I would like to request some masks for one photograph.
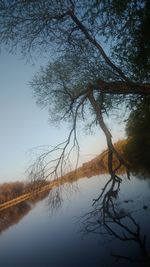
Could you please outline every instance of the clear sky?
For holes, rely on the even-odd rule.
[[[9,181],[21,180],[25,178],[25,171],[30,164],[32,159],[30,151],[34,147],[42,145],[55,145],[65,140],[69,130],[68,125],[64,125],[59,128],[56,128],[48,123],[48,112],[46,109],[42,109],[36,105],[32,90],[29,85],[29,81],[31,81],[34,74],[38,70],[40,65],[44,65],[47,61],[43,58],[39,58],[34,62],[27,62],[18,55],[10,55],[5,50],[0,55],[0,182]],[[89,159],[89,154],[93,157],[101,152],[105,148],[106,144],[105,139],[101,131],[98,129],[94,135],[86,135],[80,131],[79,139],[81,146],[81,157],[84,162]],[[124,133],[122,128],[117,128],[113,133],[116,140],[123,137]]]

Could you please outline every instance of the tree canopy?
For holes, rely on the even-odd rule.
[[[19,48],[24,55],[34,52],[45,52],[49,59],[48,65],[40,70],[31,83],[35,93],[38,103],[49,106],[51,118],[58,121],[63,120],[71,120],[72,126],[68,139],[64,144],[64,148],[59,159],[57,159],[57,167],[64,159],[64,154],[73,134],[74,140],[73,146],[78,144],[76,136],[76,130],[77,120],[81,118],[84,122],[91,117],[91,125],[96,122],[100,126],[106,136],[109,152],[109,170],[114,176],[116,171],[112,166],[112,159],[113,155],[118,157],[120,164],[125,164],[124,160],[119,156],[112,143],[111,134],[103,119],[103,114],[108,112],[111,108],[116,107],[122,102],[133,108],[137,103],[139,98],[150,94],[150,79],[149,75],[150,61],[150,34],[147,27],[150,21],[150,4],[148,0],[127,0],[123,1],[115,0],[96,0],[92,1],[88,0],[58,0],[46,1],[38,0],[0,0],[0,40],[2,45],[5,44],[12,52]],[[41,165],[42,156],[39,162]]]
[[[125,155],[127,159],[130,163],[134,171],[139,171],[145,173],[149,173],[150,171],[149,161],[150,155],[150,142],[149,138],[150,134],[150,98],[148,97],[144,97],[139,101],[134,109],[131,113],[128,120],[126,127],[127,134],[129,139],[125,148]]]
[[[14,1],[0,0],[0,38],[1,42],[10,45],[11,49],[15,49],[19,45],[23,53],[37,49],[50,51],[55,51],[55,58],[59,55],[65,54],[68,50],[75,53],[83,53],[87,51],[87,47],[91,47],[98,53],[100,58],[105,62],[120,79],[138,81],[147,81],[149,68],[150,50],[150,37],[147,25],[149,25],[149,15],[150,9],[148,0],[132,0],[118,1],[114,0],[106,1],[91,0],[73,1],[69,0],[61,1],[36,1],[30,0],[26,1],[12,0]],[[103,46],[107,47],[109,58],[104,50]]]

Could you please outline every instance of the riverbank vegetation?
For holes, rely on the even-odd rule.
[[[11,182],[0,184],[0,204],[1,204],[15,198],[27,193],[31,192],[39,188],[39,184],[35,181],[36,182],[30,182],[26,181],[26,182],[17,181],[15,182]],[[36,201],[41,199],[47,195],[46,191],[34,195],[30,200],[32,203],[36,202]],[[45,185],[50,184],[48,183],[50,182],[46,181],[41,185]]]
[[[76,181],[81,178],[87,177],[91,177],[97,175],[103,174],[107,174],[109,173],[108,166],[108,149],[104,150],[102,153],[93,159],[85,163],[74,171],[72,171],[63,176],[58,179],[57,178],[58,186],[58,187],[66,183],[72,183]],[[31,183],[32,182],[16,182],[0,184],[0,203],[2,203],[26,193],[31,192],[33,191],[31,190],[35,190],[40,186],[42,186],[46,185],[50,183],[49,181],[42,181],[42,185],[40,183],[40,185],[35,181]],[[128,147],[129,144],[130,146],[130,140],[124,139],[125,140],[120,140],[114,144],[114,146],[116,150],[121,156],[125,156],[126,154],[126,159],[128,162],[132,171],[136,171],[137,170],[137,166],[133,165],[129,161],[127,157],[128,151],[127,153]],[[33,197],[32,201],[42,198],[46,194],[44,193],[40,193],[40,194]],[[115,169],[118,165],[119,161],[115,156],[113,159],[113,168]],[[125,170],[124,166],[123,166],[118,169],[118,174],[121,174],[125,172]]]

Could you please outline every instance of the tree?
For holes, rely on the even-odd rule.
[[[14,1],[0,0],[0,41],[9,46],[11,51],[19,47],[24,54],[39,50],[50,51],[51,60],[47,67],[41,71],[39,75],[34,78],[31,84],[34,89],[38,102],[50,105],[50,112],[58,121],[67,119],[71,120],[72,125],[70,133],[66,141],[47,152],[38,158],[36,166],[34,166],[36,173],[32,171],[33,177],[46,177],[50,174],[56,174],[59,166],[61,171],[66,163],[69,155],[75,146],[79,147],[76,134],[77,122],[81,117],[84,121],[86,116],[94,116],[90,124],[98,123],[106,137],[109,151],[108,156],[109,171],[111,175],[112,179],[117,179],[116,172],[119,167],[123,164],[127,167],[127,165],[115,149],[112,143],[111,134],[103,119],[103,114],[107,112],[111,107],[116,107],[119,102],[127,100],[127,105],[138,97],[136,95],[146,95],[150,93],[149,72],[150,53],[149,55],[150,39],[145,26],[149,21],[149,1],[132,0],[132,1],[127,0],[123,2],[114,0],[106,1],[96,1],[77,0],[55,1],[12,0]],[[48,162],[44,163],[48,155],[59,150],[61,152],[59,157]],[[113,170],[112,161],[114,155],[118,158],[119,164],[117,168]],[[55,169],[50,168],[49,172],[45,175],[45,167],[55,162]],[[65,158],[65,153],[73,136],[73,144]],[[107,55],[103,48],[104,44],[107,48]],[[56,54],[52,58],[52,52]],[[141,64],[141,57],[143,60]]]
[[[126,127],[126,131],[129,139],[124,152],[125,156],[130,163],[131,167],[134,171],[139,171],[145,173],[150,172],[149,160],[150,156],[150,142],[149,138],[150,134],[150,127],[149,123],[150,119],[150,100],[149,96],[140,99],[137,104],[133,111],[131,113],[128,120]]]
[[[94,200],[95,209],[87,215],[88,223],[87,230],[93,231],[100,226],[112,236],[124,241],[132,240],[140,245],[145,261],[149,263],[149,257],[145,244],[145,236],[141,235],[139,226],[131,214],[124,214],[116,207],[114,199],[117,197],[122,179],[118,176],[117,172],[121,165],[125,166],[128,174],[128,164],[116,150],[113,145],[111,134],[105,122],[105,116],[120,105],[124,105],[129,111],[133,110],[129,117],[127,126],[129,134],[133,135],[135,129],[141,129],[142,122],[148,124],[149,116],[143,121],[143,99],[148,99],[150,92],[150,34],[149,30],[150,20],[150,2],[146,0],[126,0],[122,1],[116,0],[50,0],[11,0],[0,0],[0,43],[7,45],[12,52],[19,48],[24,56],[36,52],[44,51],[49,58],[49,62],[33,79],[31,83],[37,102],[41,105],[48,106],[51,120],[59,122],[69,121],[72,127],[66,140],[55,147],[51,147],[37,158],[31,169],[30,176],[37,181],[36,185],[42,185],[45,178],[51,177],[55,178],[62,174],[68,162],[70,155],[75,148],[77,149],[77,163],[78,159],[79,146],[77,136],[78,120],[87,123],[91,126],[98,124],[105,134],[108,147],[108,166],[110,177],[98,198]],[[59,205],[61,201],[59,189],[53,195],[50,204]],[[118,167],[113,167],[113,157],[118,158]],[[119,227],[119,231],[115,230],[112,225]],[[149,101],[146,106],[149,107]]]

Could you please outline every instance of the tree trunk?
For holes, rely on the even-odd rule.
[[[128,171],[128,167],[126,163],[119,153],[118,153],[114,147],[112,142],[112,138],[111,134],[109,130],[104,122],[102,113],[101,109],[97,103],[95,99],[92,90],[88,96],[88,98],[95,112],[96,116],[97,119],[100,127],[103,131],[106,137],[108,149],[108,168],[109,172],[111,175],[115,175],[117,168],[114,171],[113,168],[113,155],[117,156],[116,157],[119,161],[119,167],[123,164],[127,169]]]

